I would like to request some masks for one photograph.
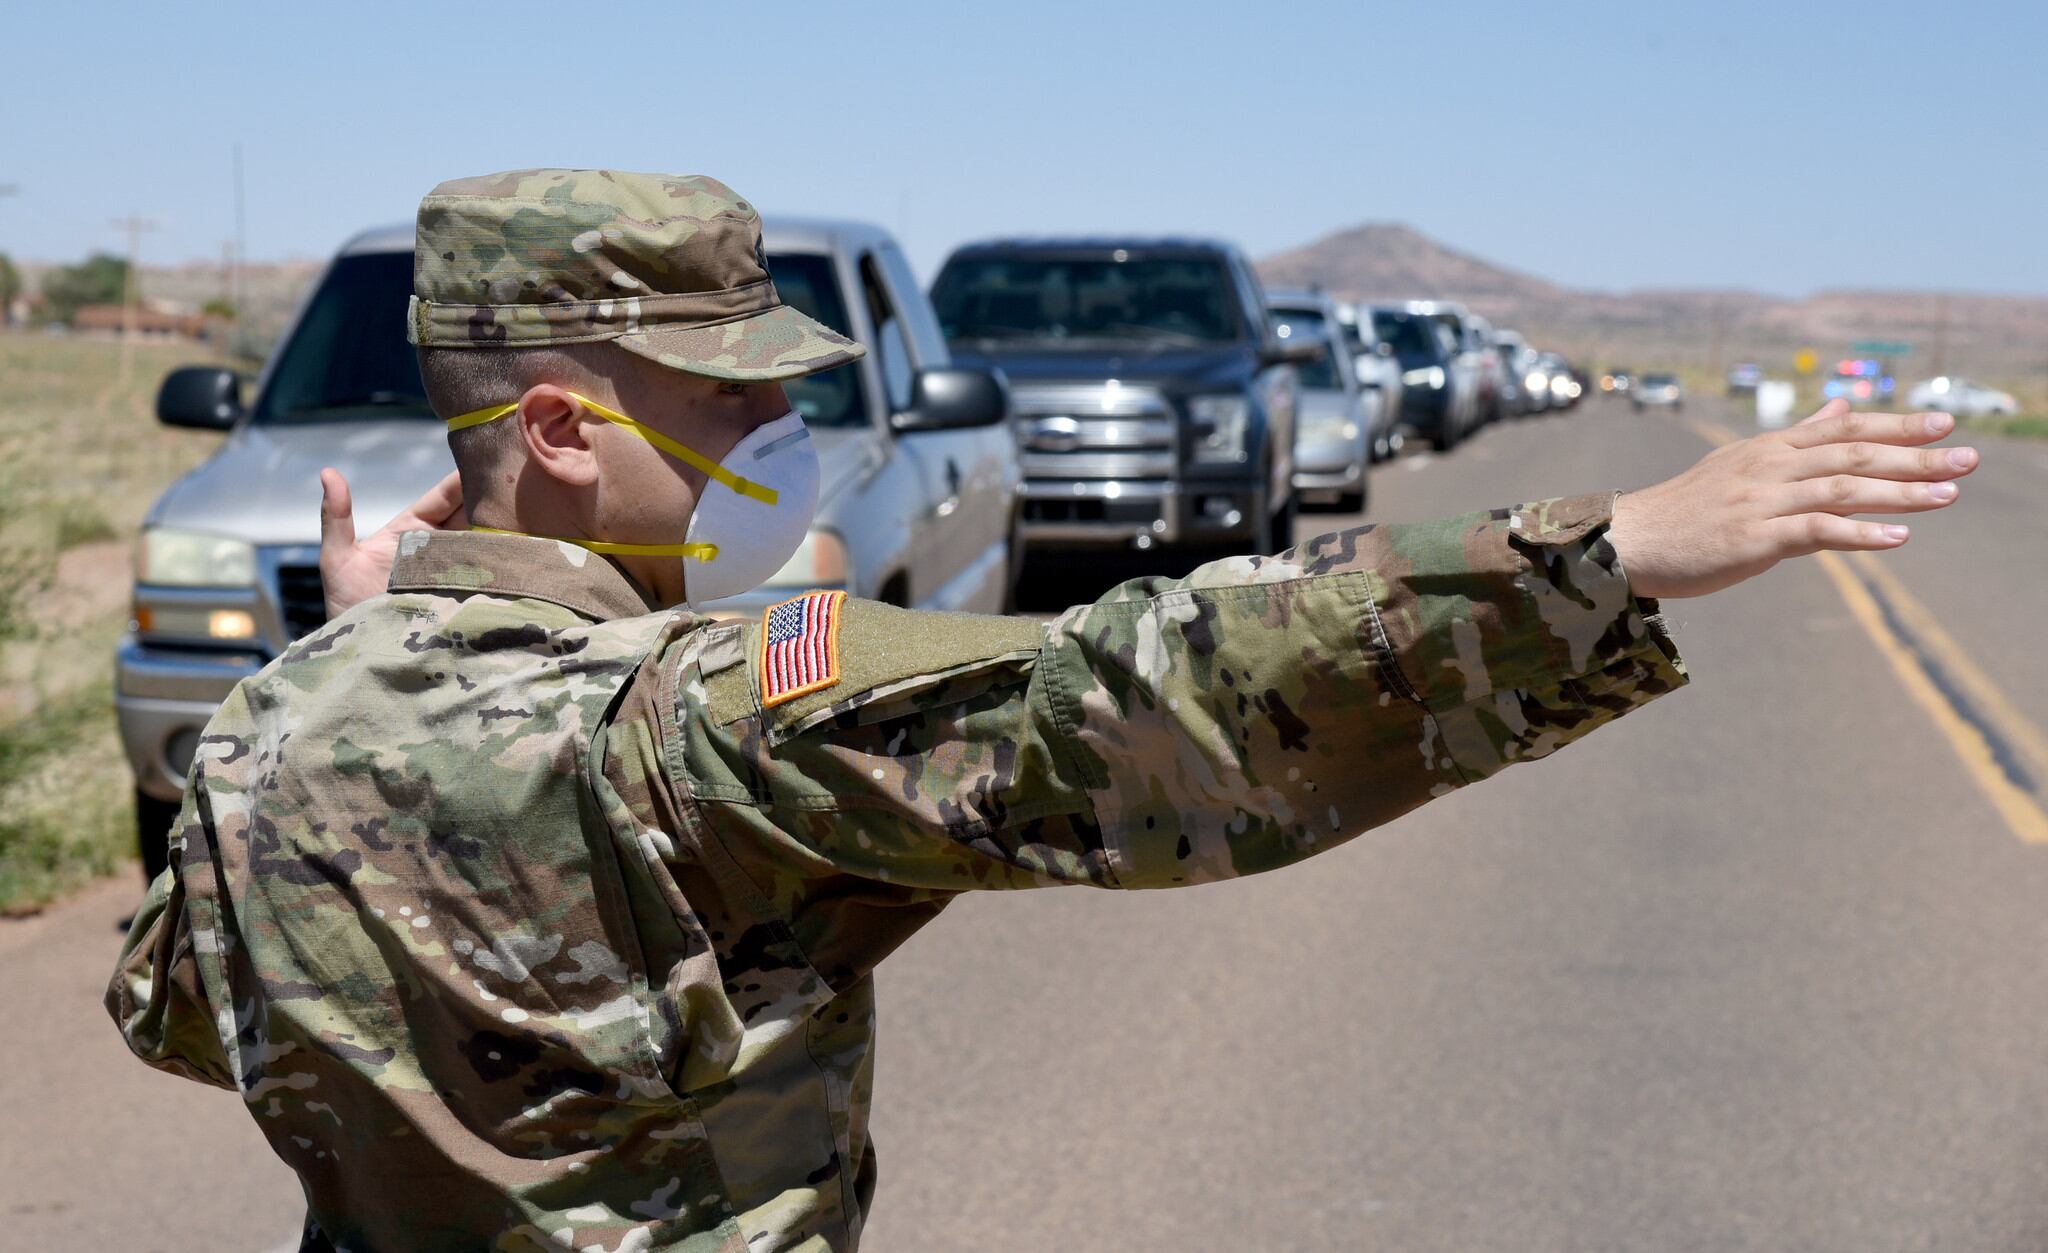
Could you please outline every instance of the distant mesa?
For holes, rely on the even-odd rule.
[[[1996,377],[2037,374],[2048,335],[2048,298],[1900,290],[1824,290],[1796,300],[1736,289],[1675,289],[1604,292],[1566,286],[1454,249],[1405,224],[1366,223],[1264,258],[1256,266],[1270,286],[1320,286],[1339,299],[1377,301],[1431,298],[1461,301],[1499,326],[1517,328],[1535,342],[1602,364],[1704,365],[1755,359],[1773,373],[1785,373],[1799,347],[1811,344],[1825,356],[1845,352],[1851,341],[1878,339],[1909,342],[1915,351],[1896,364],[1906,377],[1945,371]]]

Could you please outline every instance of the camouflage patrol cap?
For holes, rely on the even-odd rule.
[[[676,370],[728,380],[780,380],[831,368],[863,356],[863,347],[781,302],[767,269],[758,212],[729,188],[710,177],[597,170],[533,169],[451,180],[432,189],[418,207],[414,291],[408,314],[408,339],[431,348],[511,348],[604,341]]]

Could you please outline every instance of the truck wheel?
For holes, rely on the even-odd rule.
[[[1005,615],[1017,614],[1019,588],[1022,582],[1025,568],[1025,553],[1022,541],[1013,527],[1008,543],[1003,577],[1001,602],[998,612]]]
[[[138,846],[146,881],[153,882],[168,865],[168,836],[179,811],[179,802],[159,800],[138,789],[134,793]]]
[[[1363,489],[1358,491],[1343,493],[1337,499],[1335,507],[1336,511],[1342,514],[1353,514],[1362,512],[1366,504],[1367,494]]]
[[[1299,508],[1299,497],[1291,491],[1286,502],[1266,518],[1264,531],[1257,549],[1259,555],[1271,555],[1283,551],[1292,546],[1296,520]]]

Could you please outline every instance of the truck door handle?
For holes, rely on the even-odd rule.
[[[961,476],[957,463],[950,459],[946,463],[947,486],[949,493],[948,497],[935,506],[933,513],[936,518],[947,518],[957,511],[961,498]]]

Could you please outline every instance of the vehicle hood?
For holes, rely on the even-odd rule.
[[[1297,398],[1297,418],[1302,423],[1343,420],[1354,417],[1353,409],[1346,394],[1342,390],[1320,389],[1301,389]]]
[[[342,471],[350,483],[358,534],[378,529],[453,469],[443,424],[431,420],[380,418],[355,421],[238,427],[212,458],[173,484],[153,506],[146,523],[234,536],[259,544],[306,544],[320,541],[320,469],[330,465]]]
[[[1159,384],[1170,390],[1194,391],[1242,386],[1259,372],[1257,357],[1248,345],[1235,344],[1201,348],[1125,349],[1049,348],[1041,342],[1009,348],[999,344],[992,347],[980,341],[962,340],[951,343],[954,366],[1001,369],[1014,385],[1041,382],[1081,382],[1111,379]]]

